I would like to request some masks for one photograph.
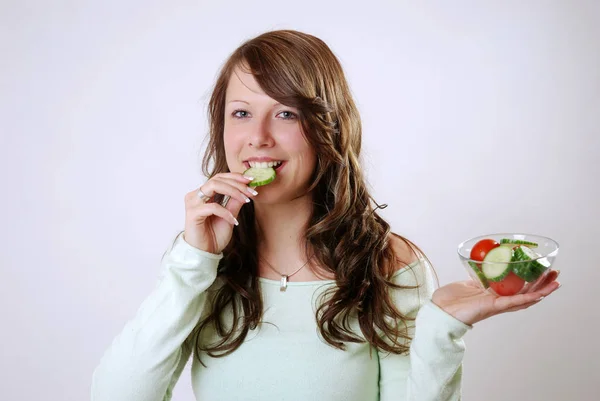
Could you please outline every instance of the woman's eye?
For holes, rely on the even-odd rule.
[[[296,114],[290,111],[283,111],[278,114],[282,119],[291,120],[296,118],[297,117]]]
[[[239,119],[245,118],[248,116],[248,112],[244,110],[236,110],[231,114],[236,118],[241,118]]]

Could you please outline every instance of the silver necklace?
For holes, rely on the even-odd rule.
[[[307,261],[302,266],[292,273],[287,275],[282,273],[277,270],[267,261],[264,258],[260,257],[261,260],[272,270],[281,276],[280,283],[280,292],[285,292],[287,289],[288,279],[297,273],[301,270],[307,265],[314,255],[307,259]]]

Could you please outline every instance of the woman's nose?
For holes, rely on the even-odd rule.
[[[267,121],[260,121],[255,124],[250,129],[248,141],[249,146],[256,148],[266,147],[270,147],[274,145],[274,141],[273,137],[271,133],[271,127]]]

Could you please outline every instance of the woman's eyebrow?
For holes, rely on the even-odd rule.
[[[244,104],[250,105],[250,103],[244,100],[239,100],[235,99],[227,102],[227,104],[237,102],[246,103]],[[279,102],[276,102],[271,105],[272,108],[280,106],[283,106],[288,107]]]

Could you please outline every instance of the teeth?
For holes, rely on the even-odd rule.
[[[262,168],[275,167],[276,167],[282,164],[282,161],[268,162],[258,162],[250,161],[249,163],[250,167]]]

